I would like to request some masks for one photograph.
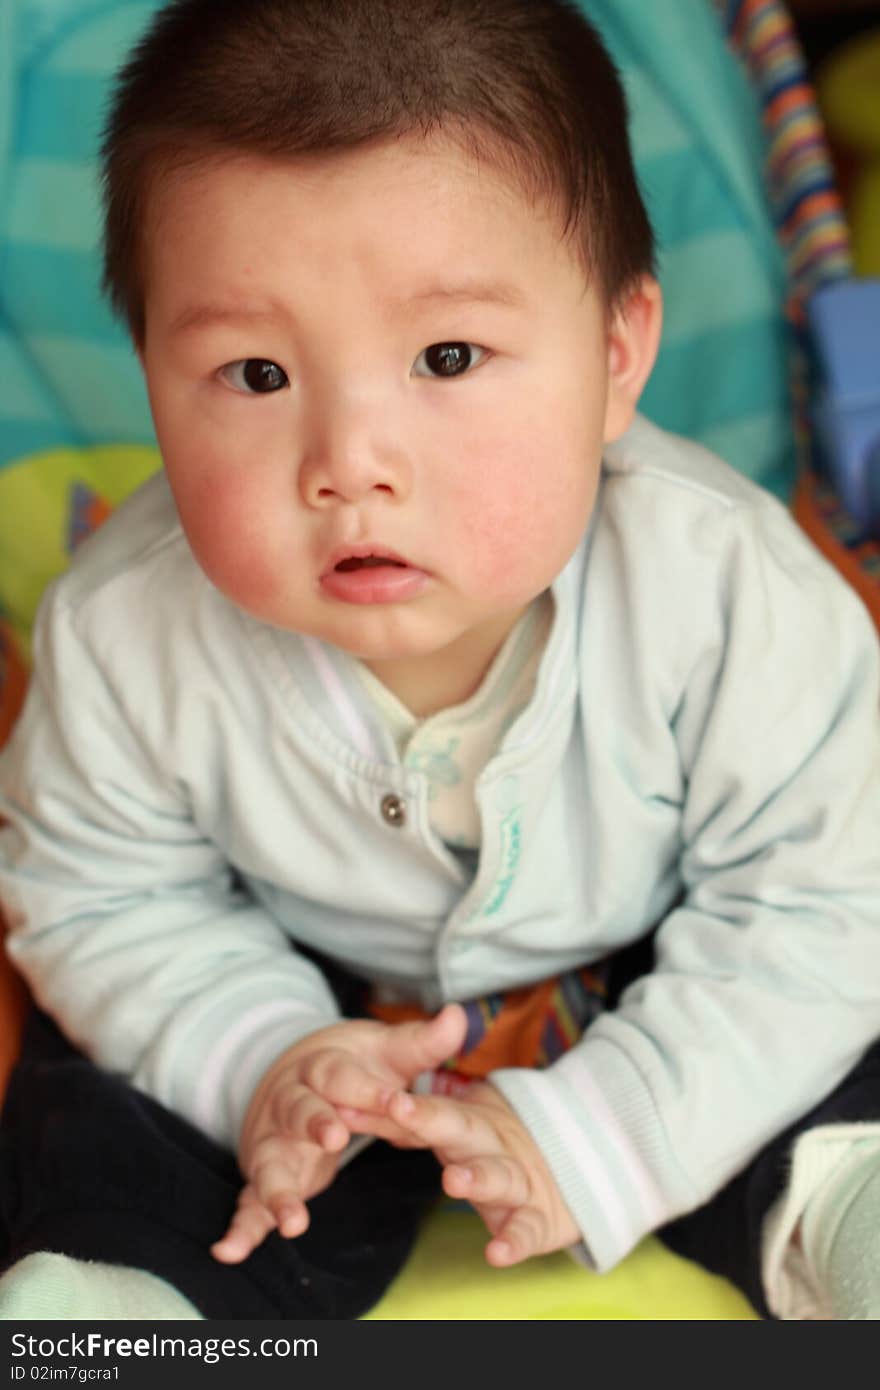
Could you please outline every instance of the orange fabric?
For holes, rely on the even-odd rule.
[[[10,1072],[19,1054],[22,1026],[28,1003],[27,991],[21,978],[11,965],[2,949],[3,919],[0,914],[0,1100],[4,1094]],[[12,632],[6,623],[0,620],[0,747],[6,741],[22,705],[27,681],[27,671]]]
[[[552,1009],[554,992],[559,984],[555,977],[545,982],[505,993],[501,1009],[489,1019],[487,1010],[487,1026],[485,1034],[469,1052],[460,1054],[449,1064],[456,1074],[471,1079],[481,1079],[491,1071],[504,1066],[533,1067],[539,1054],[542,1035],[547,1018]],[[425,1019],[428,1015],[414,1006],[369,1004],[369,1013],[386,1024]]]
[[[8,960],[4,952],[0,951],[0,1099],[5,1091],[10,1072],[19,1055],[22,1027],[28,1004],[28,996],[24,983]]]
[[[0,747],[5,742],[19,713],[24,697],[27,680],[27,670],[14,636],[8,625],[0,618]]]
[[[795,518],[813,542],[834,565],[860,596],[880,632],[880,582],[863,567],[861,562],[869,552],[880,553],[880,546],[870,541],[864,547],[849,549],[838,540],[824,518],[818,500],[816,480],[812,474],[803,473],[798,483],[792,505]]]
[[[765,107],[765,121],[771,128],[775,129],[787,113],[804,106],[805,102],[812,100],[812,88],[806,84],[798,84],[783,91]]]
[[[806,197],[801,204],[802,217],[812,217],[817,219],[827,213],[840,211],[840,200],[836,190],[825,190]]]

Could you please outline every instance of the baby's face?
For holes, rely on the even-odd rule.
[[[537,212],[510,182],[444,143],[402,141],[307,163],[244,156],[170,180],[157,200],[147,251],[147,332],[143,361],[160,447],[185,532],[202,570],[235,604],[273,625],[324,639],[368,661],[381,677],[385,664],[468,656],[476,678],[526,605],[550,584],[575,550],[594,504],[603,443],[627,427],[634,402],[617,388],[619,345],[607,330],[603,306],[554,220]]]

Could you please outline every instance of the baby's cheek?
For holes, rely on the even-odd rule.
[[[466,561],[477,585],[494,594],[518,587],[520,573],[523,568],[524,533],[526,529],[525,519],[515,503],[508,499],[496,499],[490,504],[481,506],[468,515],[463,538],[462,559]]]
[[[461,500],[462,527],[470,569],[476,583],[499,597],[507,595],[518,602],[524,591],[547,585],[566,562],[578,542],[588,517],[592,498],[586,481],[573,471],[564,475],[552,468],[543,468],[541,459],[519,459],[517,466],[501,470],[493,479],[485,472],[478,492]]]
[[[279,533],[283,526],[278,510],[254,495],[253,486],[236,479],[219,480],[209,476],[174,489],[185,533],[199,565],[216,587],[241,606],[258,612],[277,591],[280,580],[278,554],[281,544]]]

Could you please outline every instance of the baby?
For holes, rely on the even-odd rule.
[[[122,1182],[140,1223],[125,1244],[125,1199],[101,1246],[96,1217],[55,1240],[48,1166],[26,1171],[44,1249],[130,1266],[174,1316],[253,1312],[244,1272],[272,1258],[278,1310],[288,1316],[357,1316],[400,1267],[437,1184],[480,1212],[495,1267],[564,1248],[605,1271],[649,1232],[738,1283],[765,1316],[880,1317],[880,878],[880,735],[877,640],[861,606],[772,499],[700,447],[662,432],[635,413],[661,334],[651,232],[632,170],[621,84],[595,33],[561,0],[178,0],[161,11],[122,75],[107,126],[105,280],[143,366],[164,469],[113,516],[46,597],[37,623],[33,688],[1,767],[0,884],[12,958],[66,1037],[32,1034],[21,1067],[41,1056],[40,1153],[69,1191],[65,1211],[95,1212],[95,1187]],[[13,1238],[17,1316],[27,1315],[29,1246]],[[233,1150],[245,1182],[237,1204],[214,1192],[229,1160]],[[82,1127],[87,1095],[92,1145],[81,1166],[59,1158]],[[95,1151],[95,1130],[118,1136],[111,1156]],[[102,1271],[67,1261],[82,1289]]]

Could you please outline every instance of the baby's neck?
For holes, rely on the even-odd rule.
[[[446,647],[427,654],[382,660],[365,660],[364,664],[397,698],[416,717],[425,718],[441,710],[463,703],[478,689],[499,650],[525,610],[521,608],[491,624],[467,632]]]

